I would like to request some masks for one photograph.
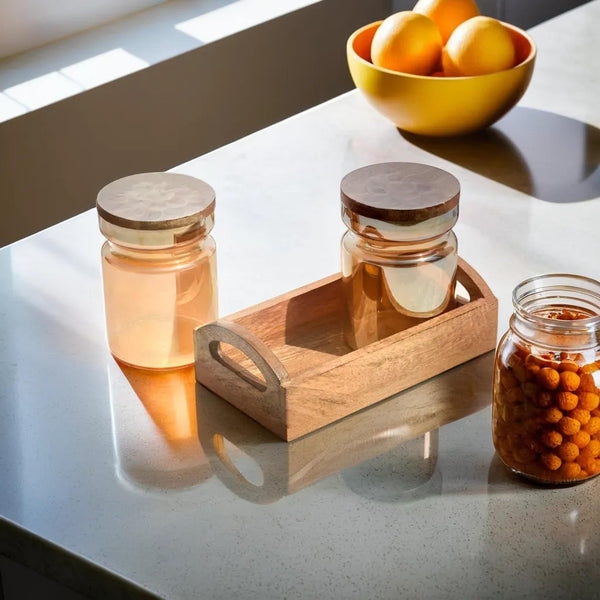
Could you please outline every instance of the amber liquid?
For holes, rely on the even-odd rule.
[[[126,364],[149,369],[170,369],[189,365],[194,362],[193,329],[217,318],[216,254],[213,239],[208,237],[200,251],[197,247],[169,252],[140,253],[117,250],[107,242],[103,247],[103,274],[108,344],[114,356]]]
[[[422,256],[407,254],[399,258],[391,253],[374,257],[360,247],[342,248],[342,266],[344,293],[346,306],[345,337],[348,344],[354,349],[364,346],[420,323],[425,319],[438,315],[454,306],[455,280],[457,265],[455,237],[452,242]]]

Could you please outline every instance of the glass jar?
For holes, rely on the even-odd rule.
[[[454,176],[438,168],[422,164],[394,162],[370,165],[351,172],[341,180],[342,220],[348,228],[341,241],[341,259],[345,308],[344,330],[347,343],[355,349],[379,340],[447,310],[453,305],[457,264],[457,240],[452,228],[458,219],[460,184]]]
[[[170,173],[145,173],[122,178],[107,185],[98,193],[97,204],[100,230],[107,239],[102,248],[102,267],[108,344],[113,355],[122,362],[132,366],[150,369],[169,369],[182,367],[194,363],[193,328],[217,319],[216,249],[214,240],[209,234],[214,224],[215,193],[209,185],[193,177]]]
[[[513,292],[514,312],[510,320],[510,328],[499,343],[495,358],[492,424],[494,445],[500,458],[513,472],[542,483],[572,483],[585,480],[600,473],[600,282],[576,275],[552,274],[531,278],[518,285]]]

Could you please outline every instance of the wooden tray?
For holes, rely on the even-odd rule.
[[[337,274],[196,329],[194,333],[196,380],[256,420],[284,440],[290,441],[362,409],[495,348],[497,336],[497,301],[481,277],[460,258],[457,279],[469,295],[468,301],[442,314],[358,350],[352,350],[344,341],[341,322],[342,306],[341,275]],[[429,410],[437,410],[434,401]]]

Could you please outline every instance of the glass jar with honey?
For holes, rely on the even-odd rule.
[[[531,278],[519,284],[513,291],[514,312],[510,320],[510,327],[498,345],[495,361],[492,421],[493,441],[499,457],[513,472],[542,483],[567,484],[583,481],[598,474],[600,468],[600,282],[579,275],[551,274]]]
[[[345,310],[344,328],[347,343],[355,349],[377,341],[445,311],[453,306],[457,271],[457,240],[452,228],[458,219],[460,186],[456,178],[444,170],[425,164],[394,162],[370,165],[351,172],[341,180],[342,220],[348,228],[341,241],[341,257]]]
[[[102,248],[102,264],[108,345],[113,355],[122,362],[132,366],[150,369],[174,369],[194,363],[193,329],[217,318],[216,249],[214,239],[209,235],[214,223],[215,193],[211,186],[193,177],[171,173],[144,173],[123,178],[109,184],[100,190],[96,201],[100,230],[107,239]]]

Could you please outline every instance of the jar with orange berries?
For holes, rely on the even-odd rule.
[[[518,285],[513,292],[514,312],[510,320],[510,328],[499,343],[495,360],[492,422],[493,440],[497,453],[508,468],[518,474],[542,483],[567,484],[580,482],[600,474],[600,282],[579,275],[551,274],[531,278]]]

